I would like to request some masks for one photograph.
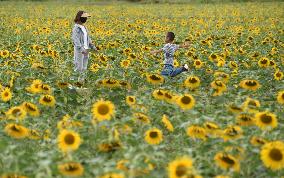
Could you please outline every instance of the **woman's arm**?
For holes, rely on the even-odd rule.
[[[97,51],[97,49],[95,45],[93,44],[91,39],[89,35],[89,47],[94,50]]]

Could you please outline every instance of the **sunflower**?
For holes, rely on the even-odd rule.
[[[98,57],[98,60],[102,63],[106,63],[108,61],[108,57],[106,55],[102,54]]]
[[[222,72],[216,71],[214,74],[214,76],[216,80],[217,81],[221,81],[225,84],[228,83],[228,82],[230,78],[229,74],[228,74],[224,72]],[[216,87],[220,87],[216,82]]]
[[[134,113],[133,116],[135,120],[138,120],[146,124],[150,124],[150,120],[148,116],[142,113]]]
[[[227,90],[227,88],[225,84],[222,80],[216,79],[218,80],[215,80],[210,84],[212,88],[217,90],[221,92],[223,92]]]
[[[105,174],[99,177],[100,178],[124,178],[124,175],[119,173],[108,173],[106,174]]]
[[[98,147],[99,151],[104,152],[113,152],[121,148],[122,146],[121,142],[119,141],[113,141],[109,143],[102,143],[98,145]]]
[[[245,149],[239,146],[226,146],[224,149],[225,152],[228,153],[233,154],[235,158],[239,159],[240,160],[243,158]]]
[[[51,107],[55,106],[56,101],[54,97],[55,96],[49,95],[42,95],[39,100],[39,103],[45,106]]]
[[[9,174],[5,174],[1,175],[1,178],[28,178],[28,177],[21,175],[11,173]]]
[[[154,90],[152,94],[152,96],[156,99],[161,100],[165,99],[164,98],[165,91],[160,89],[156,89],[158,90]]]
[[[176,159],[168,164],[168,177],[171,178],[182,178],[187,177],[187,175],[191,173],[193,168],[192,165],[193,164],[191,159],[187,157],[183,157]]]
[[[70,84],[67,82],[57,82],[57,86],[62,89],[67,88]]]
[[[59,164],[58,167],[59,172],[63,175],[66,176],[82,176],[84,172],[84,167],[79,163],[73,162],[69,162],[67,163]]]
[[[210,122],[206,122],[203,124],[205,129],[206,133],[214,136],[218,136],[221,135],[221,130],[220,130],[218,125],[216,123]]]
[[[129,165],[129,161],[127,160],[119,160],[116,164],[116,169],[124,171],[128,171],[129,170],[128,163]]]
[[[126,103],[130,106],[134,105],[136,102],[136,97],[134,96],[127,96],[126,99]]]
[[[99,72],[100,66],[100,65],[96,63],[93,63],[90,67],[89,69],[93,72],[96,73],[98,70]]]
[[[219,56],[213,53],[209,56],[209,60],[213,61],[217,61],[219,58]]]
[[[230,176],[222,175],[218,175],[213,178],[232,178]]]
[[[200,69],[203,65],[203,62],[201,60],[197,59],[195,60],[194,61],[193,65],[196,69]]]
[[[51,92],[51,87],[50,86],[46,84],[42,84],[41,87],[41,92],[46,94],[50,94]]]
[[[269,142],[265,144],[262,148],[260,153],[261,157],[261,159],[266,167],[267,167],[273,170],[279,170],[284,168],[284,143],[281,141],[272,141],[274,142]]]
[[[4,88],[5,89],[1,91],[1,87],[0,89],[1,93],[1,100],[5,102],[9,102],[7,101],[11,100],[12,96],[12,92],[11,92],[10,88],[6,88],[8,87]]]
[[[162,120],[162,122],[168,131],[173,132],[174,130],[174,128],[172,124],[166,115],[163,115]]]
[[[31,85],[25,89],[27,90],[27,91],[34,94],[36,93],[40,93],[42,90],[41,91],[42,87],[41,89],[42,81],[38,79],[34,80],[33,80]]]
[[[145,137],[144,138],[147,143],[153,145],[160,144],[162,142],[163,138],[163,136],[162,131],[156,128],[152,128],[154,129],[147,130],[145,134]]]
[[[228,110],[233,113],[237,114],[243,112],[243,108],[235,105],[233,104],[229,105],[228,106]]]
[[[242,127],[236,126],[228,126],[223,132],[223,137],[224,141],[225,141],[233,139],[237,139],[241,137],[242,137],[243,132],[241,128]]]
[[[260,102],[258,100],[254,99],[248,97],[242,105],[243,108],[249,112],[254,113],[258,111],[257,108],[261,107],[260,106]]]
[[[164,83],[164,79],[161,75],[157,74],[146,74],[147,80],[148,82],[154,85],[158,85]]]
[[[110,88],[113,88],[121,86],[120,85],[118,80],[114,79],[110,79],[112,78],[108,79],[104,79],[103,82],[103,86]]]
[[[260,137],[252,136],[250,140],[250,143],[255,146],[262,146],[266,143],[268,142],[268,141]]]
[[[130,89],[131,89],[131,84],[125,81],[119,81],[119,85],[125,88]]]
[[[115,111],[115,107],[113,103],[110,101],[105,101],[101,99],[102,100],[100,100],[93,104],[92,109],[93,117],[99,121],[110,120],[112,116],[114,116]]]
[[[41,137],[38,131],[36,130],[31,129],[30,131],[29,129],[29,133],[28,137],[31,139],[35,140],[39,140]]]
[[[198,88],[200,85],[200,79],[196,76],[189,76],[189,78],[188,76],[184,82],[184,84],[187,88],[194,89]]]
[[[251,116],[247,114],[241,114],[236,117],[236,118],[238,125],[243,126],[249,126],[254,125],[254,118]]]
[[[24,102],[22,105],[22,106],[27,113],[32,116],[36,117],[40,115],[39,109],[38,108],[35,104],[28,102]]]
[[[240,87],[241,87],[248,90],[252,90],[254,91],[258,89],[259,87],[260,89],[260,85],[258,81],[256,80],[242,80],[240,83]]]
[[[240,170],[240,164],[238,160],[232,155],[228,154],[224,152],[221,152],[217,153],[214,157],[214,159],[217,165],[218,166],[223,169],[228,170],[226,169],[231,169],[237,172]]]
[[[73,131],[71,131],[63,129],[64,130],[61,130],[57,138],[58,144],[59,149],[64,152],[73,151],[78,149],[81,143],[81,139],[79,134]]]
[[[14,107],[13,107],[9,109],[6,113],[7,118],[9,119],[18,120],[16,119],[21,120],[22,120],[26,118],[27,113],[22,107],[18,106]]]
[[[258,61],[258,63],[259,67],[264,68],[269,66],[270,64],[270,62],[268,58],[264,57],[262,58]]]
[[[23,126],[16,124],[8,124],[4,127],[6,128],[4,129],[7,134],[12,137],[18,139],[24,138],[28,136],[29,134],[29,132],[27,128]]]
[[[189,94],[185,94],[183,95],[178,97],[176,101],[177,105],[181,107],[184,110],[191,109],[195,104],[195,99]]]
[[[274,79],[279,81],[282,80],[284,75],[282,74],[284,73],[278,70],[276,70],[274,74]]]
[[[164,100],[169,103],[173,103],[177,101],[175,100],[179,97],[177,96],[171,92],[169,91],[165,91],[164,94]]]
[[[1,55],[4,59],[5,58],[9,57],[10,53],[8,50],[5,50],[1,51]]]
[[[205,140],[207,139],[207,135],[206,131],[203,127],[197,126],[191,125],[193,126],[189,126],[187,129],[187,134],[189,137],[203,139],[201,140]]]
[[[284,104],[284,90],[280,91],[279,91],[277,95],[277,100],[279,104]]]
[[[130,60],[126,59],[127,60],[122,60],[120,63],[120,65],[121,67],[126,69],[127,68],[130,66]]]
[[[277,119],[275,114],[265,111],[266,112],[259,112],[255,114],[255,124],[260,128],[263,130],[271,128],[273,128],[277,127],[278,124]]]
[[[234,61],[230,61],[229,63],[229,67],[233,69],[237,69],[238,68],[238,64]]]

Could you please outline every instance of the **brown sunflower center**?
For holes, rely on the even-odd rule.
[[[157,138],[158,137],[158,133],[155,131],[151,131],[153,132],[150,132],[149,136],[152,138]]]
[[[177,165],[176,171],[176,175],[179,177],[181,177],[187,174],[187,168],[185,166],[181,165],[179,165],[178,167]]]
[[[196,61],[195,63],[196,65],[200,65],[201,64],[200,61]]]
[[[11,128],[11,130],[18,132],[21,130],[15,125],[14,124]]]
[[[163,93],[159,90],[157,93],[157,95],[163,95]],[[284,99],[284,94],[282,96]]]
[[[78,168],[76,165],[70,165],[66,166],[66,169],[64,170],[68,171],[73,172],[79,169]]]
[[[8,91],[7,93],[6,91],[4,94],[5,97],[8,97],[9,95]]]
[[[50,97],[46,96],[44,96],[43,101],[47,102],[48,103],[52,101],[52,99]]]
[[[123,81],[119,83],[121,84],[119,85],[126,86],[127,84],[127,83]]]
[[[44,86],[43,84],[42,89],[45,90],[49,90],[49,87],[48,86]]]
[[[58,84],[62,87],[64,87],[68,85],[68,83],[66,82],[61,82]]]
[[[161,78],[155,75],[151,75],[150,78],[152,80],[160,80]]]
[[[98,113],[102,115],[104,115],[108,114],[110,109],[109,109],[108,105],[104,104],[100,104],[102,105],[99,105],[98,109]]]
[[[114,80],[110,80],[110,79],[105,82],[108,84],[115,84],[117,82]]]
[[[275,161],[281,161],[283,159],[283,155],[281,151],[279,149],[273,148],[269,153],[270,158]]]
[[[39,88],[41,85],[42,84],[35,84],[35,88]]]
[[[277,77],[281,77],[281,73],[277,73],[276,76]]]
[[[247,86],[256,86],[257,85],[256,81],[255,81],[250,80],[245,83]]]
[[[265,141],[261,139],[257,138],[256,141],[257,143],[261,144],[265,144]]]
[[[212,54],[211,57],[212,59],[216,59],[218,57],[214,54]]]
[[[196,83],[197,81],[197,79],[193,77],[188,80],[190,83]]]
[[[137,114],[137,119],[143,122],[146,122],[147,121],[147,117],[144,116],[139,114],[138,116]]]
[[[134,102],[134,99],[131,97],[129,97],[129,101],[132,102]]]
[[[272,122],[272,117],[266,114],[261,115],[261,118],[260,118],[263,123],[268,124]]]
[[[216,85],[221,87],[222,86],[222,82],[220,81],[215,81],[215,83]]]
[[[255,106],[257,105],[255,101],[249,101],[248,105]]]
[[[169,99],[172,99],[172,96],[170,94],[166,93],[165,92],[165,97]]]
[[[266,64],[268,61],[265,59],[261,60],[262,65],[263,64]]]
[[[64,138],[64,140],[66,144],[70,145],[74,144],[75,140],[75,139],[74,135],[70,134],[67,134]]]
[[[217,127],[211,124],[206,124],[206,127],[209,129],[217,129]]]
[[[181,99],[181,102],[184,104],[190,104],[191,102],[191,98],[187,96],[183,96]]]
[[[223,161],[227,163],[227,164],[234,165],[235,163],[235,161],[228,156],[224,155],[223,157],[222,155],[222,159],[221,157],[222,161]]]
[[[17,108],[12,111],[12,115],[16,116],[21,114],[21,110]]]
[[[26,108],[31,111],[36,111],[35,107],[29,104],[26,104]]]
[[[251,117],[245,115],[241,117],[241,120],[244,121],[251,121],[252,120]]]
[[[282,97],[283,100],[284,98],[284,92],[281,97]]]

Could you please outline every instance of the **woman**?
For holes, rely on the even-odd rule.
[[[87,29],[83,24],[86,23],[87,19],[91,16],[87,13],[83,11],[79,11],[76,16],[74,20],[75,24],[72,31],[72,38],[74,46],[74,59],[75,71],[77,71],[81,74],[85,71],[87,70],[87,69],[89,54],[88,55],[90,49],[96,50],[96,47],[93,45]],[[79,79],[80,80],[81,75]]]

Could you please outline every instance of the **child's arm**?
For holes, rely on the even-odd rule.
[[[160,53],[164,50],[160,49],[158,50],[153,50],[149,52],[154,55],[155,54]]]
[[[190,45],[188,41],[184,42],[183,44],[179,45],[179,48],[188,48]]]

